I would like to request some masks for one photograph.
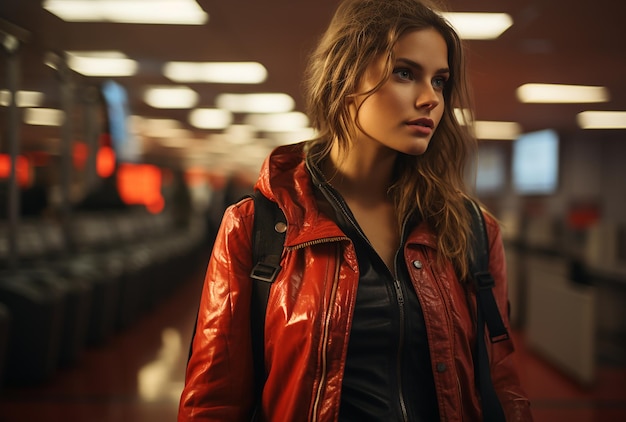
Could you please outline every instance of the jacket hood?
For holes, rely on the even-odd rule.
[[[284,246],[291,247],[317,240],[327,238],[345,237],[342,231],[327,217],[320,214],[316,201],[313,183],[305,164],[305,142],[281,146],[273,150],[263,163],[255,187],[269,199],[276,202],[284,213],[286,218],[288,227]]]

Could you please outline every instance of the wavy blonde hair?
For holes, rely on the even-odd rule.
[[[443,116],[426,152],[419,156],[399,154],[395,168],[394,182],[390,189],[398,214],[400,224],[417,209],[421,217],[437,232],[440,266],[448,258],[463,278],[468,274],[468,238],[470,234],[470,219],[464,200],[467,195],[464,180],[467,159],[475,149],[476,141],[468,125],[461,125],[455,116],[454,109],[471,110],[470,95],[465,73],[465,62],[462,43],[453,28],[441,15],[443,8],[433,2],[414,0],[347,0],[342,2],[310,58],[305,83],[305,90],[309,117],[319,136],[309,142],[307,151],[317,163],[329,154],[333,142],[337,142],[341,150],[346,152],[357,127],[356,118],[351,117],[348,99],[358,94],[371,95],[383,85],[392,73],[394,62],[393,48],[400,37],[410,31],[433,28],[442,35],[447,45],[450,76],[443,93],[445,104]],[[377,85],[366,93],[357,93],[360,81],[370,63],[381,57],[385,58],[383,77]]]

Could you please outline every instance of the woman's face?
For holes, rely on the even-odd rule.
[[[357,122],[357,138],[353,146],[365,147],[366,143],[385,147],[405,154],[419,155],[424,153],[442,117],[445,105],[443,93],[444,87],[450,75],[446,43],[441,34],[434,29],[425,29],[409,32],[400,37],[394,48],[393,72],[380,89],[370,96],[357,96],[351,106],[351,111]],[[383,78],[384,56],[369,65],[359,86],[359,92],[365,92],[375,86]]]

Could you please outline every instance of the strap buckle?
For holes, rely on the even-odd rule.
[[[281,269],[281,265],[274,265],[259,261],[254,267],[249,275],[252,279],[266,282],[270,283],[274,282],[278,274]]]

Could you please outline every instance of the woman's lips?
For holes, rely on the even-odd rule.
[[[434,123],[431,119],[427,118],[418,118],[420,119],[415,119],[408,122],[407,124],[410,125],[414,125],[428,127],[428,128],[433,129],[434,127]]]
[[[427,118],[420,118],[407,122],[407,127],[414,133],[418,135],[431,135],[434,129],[434,124],[432,120]]]

